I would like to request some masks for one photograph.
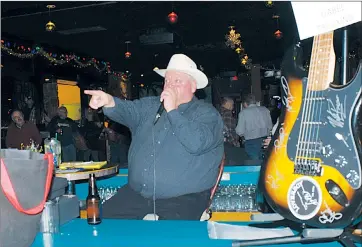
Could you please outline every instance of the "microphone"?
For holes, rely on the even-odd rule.
[[[161,103],[156,114],[155,119],[153,124],[155,125],[161,116],[164,110],[165,110],[163,102],[161,102]]]

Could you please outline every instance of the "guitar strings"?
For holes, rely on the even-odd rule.
[[[315,112],[316,98],[318,86],[321,82],[320,71],[317,69],[321,69],[319,62],[321,58],[322,56],[323,58],[323,45],[321,39],[324,36],[322,35],[318,37],[318,47],[317,49],[318,51],[316,55],[316,59],[315,63],[317,63],[316,66],[313,66],[314,70],[312,82],[312,86],[311,90],[312,90],[310,101],[311,107],[312,108],[310,121],[309,124],[308,142],[307,147],[307,151],[306,151],[309,158],[313,157],[314,158],[315,158],[315,154],[310,154],[316,150],[311,151],[313,149],[309,147],[317,144],[314,141],[314,131],[316,127],[315,124],[319,125],[316,121],[315,116]],[[309,172],[311,167],[308,167]]]
[[[301,150],[302,148],[300,144],[302,144],[301,141],[303,134],[302,134],[304,131],[304,127],[302,123],[303,123],[305,117],[306,107],[305,103],[303,103],[303,98],[303,94],[302,97],[302,104],[303,104],[302,113],[301,125],[300,126],[298,138],[297,145],[296,144],[297,148],[295,159],[295,163],[297,163],[297,165],[301,155]],[[308,80],[307,83],[308,85]]]
[[[314,154],[310,155],[315,159],[317,150],[317,139],[315,139],[315,131],[319,126],[320,122],[320,118],[317,122],[316,116],[314,112],[319,101],[317,96],[319,96],[320,92],[319,93],[320,88],[317,89],[318,85],[318,83],[323,83],[324,81],[324,63],[320,64],[320,60],[325,61],[325,38],[323,38],[322,41],[319,41],[320,44],[319,49],[320,49],[317,56],[317,61],[319,64],[318,69],[316,76],[316,80],[317,80],[314,85],[314,90],[313,105],[313,119],[316,125],[313,126],[311,141],[312,145],[314,145],[314,149],[310,151]],[[325,35],[321,35],[322,38]]]
[[[315,59],[318,55],[319,54],[314,54],[313,66],[311,66],[312,68],[309,74],[309,76],[307,86],[307,96],[305,99],[305,104],[307,104],[307,118],[305,122],[303,124],[306,126],[305,131],[305,138],[303,138],[303,157],[308,157],[309,144],[311,124],[311,111],[312,101],[311,95],[313,94],[313,90],[312,88],[315,82],[314,74],[315,70]],[[305,167],[305,165],[307,165],[308,161],[307,159],[303,159],[303,171]],[[316,37],[316,48],[318,45],[318,37]]]
[[[319,102],[319,120],[318,120],[321,124],[322,105],[323,107],[324,99],[324,91],[321,91],[321,96],[320,94],[321,100]],[[327,42],[329,47],[332,47],[333,43],[333,31],[330,36],[327,40]],[[320,140],[319,139],[319,135],[320,125],[318,125],[316,136],[316,141]],[[331,55],[331,51],[329,48],[328,53],[328,59]],[[323,147],[321,145],[320,150],[321,152]],[[325,68],[328,69],[328,68],[329,67]],[[327,66],[329,65],[328,63]]]
[[[302,99],[303,108],[301,124],[299,138],[298,136],[297,151],[297,156],[296,161],[298,162],[301,158],[301,157],[305,155],[305,144],[306,139],[305,138],[306,132],[308,128],[308,124],[303,124],[306,122],[306,118],[308,118],[310,105],[308,99],[310,96],[309,84],[310,84],[312,72],[314,67],[315,57],[316,56],[315,51],[317,44],[317,37],[314,37],[314,40],[312,49],[312,53],[311,64],[311,69],[308,76],[305,95],[304,100]],[[302,141],[299,140],[301,139]]]
[[[319,70],[316,78],[317,80],[315,84],[314,83],[313,102],[313,120],[317,126],[314,125],[312,131],[312,136],[311,138],[312,148],[314,144],[314,149],[312,150],[314,151],[310,150],[314,153],[310,156],[313,156],[313,160],[316,156],[316,153],[317,141],[315,138],[316,127],[317,128],[318,128],[320,123],[320,120],[317,121],[316,117],[317,109],[315,113],[314,111],[318,105],[319,100],[318,99],[319,94],[320,94],[319,90],[320,89],[316,90],[318,85],[316,85],[322,81],[323,83],[323,75],[321,79],[320,72]],[[318,62],[321,56],[324,57],[324,53],[322,53],[322,47],[325,47],[323,46],[319,46],[320,49],[321,47],[321,54],[320,52],[317,56],[317,60]],[[318,69],[321,69],[321,67],[318,67]]]
[[[303,139],[303,157],[308,157],[309,148],[310,142],[310,131],[312,127],[311,115],[312,111],[313,97],[311,97],[313,94],[313,86],[315,85],[316,81],[315,75],[316,67],[316,61],[318,57],[318,53],[315,52],[316,51],[319,44],[319,37],[318,35],[315,39],[316,46],[314,51],[314,57],[312,66],[310,66],[311,68],[308,79],[307,89],[308,95],[306,98],[307,109],[308,115],[307,120],[303,123],[307,126],[306,127],[305,139]],[[308,164],[308,159],[304,159],[304,165]],[[303,171],[305,167],[303,165]]]

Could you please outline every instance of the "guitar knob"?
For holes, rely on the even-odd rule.
[[[331,145],[325,145],[327,146],[323,146],[321,152],[322,150],[322,154],[326,157],[328,157],[332,155],[333,153],[333,148],[332,150]]]
[[[342,168],[346,165],[348,164],[348,163],[345,157],[340,155],[336,158],[335,158],[334,162],[335,166]]]
[[[358,183],[360,179],[360,177],[357,172],[358,171],[352,170],[350,170],[348,174],[346,176],[347,181],[353,186],[351,187],[355,187],[358,186]]]

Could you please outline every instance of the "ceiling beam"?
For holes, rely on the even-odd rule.
[[[64,11],[71,10],[80,9],[84,8],[100,6],[114,4],[119,3],[117,2],[100,2],[102,3],[98,3],[85,5],[73,7],[59,9],[55,9],[51,10],[51,13]],[[49,13],[49,10],[45,11],[36,12],[32,13],[24,14],[10,16],[2,17],[1,20],[11,19],[15,18],[31,16],[39,15]]]

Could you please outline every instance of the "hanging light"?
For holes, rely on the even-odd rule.
[[[274,34],[275,38],[277,39],[281,39],[283,36],[283,34],[279,29],[275,31]]]
[[[246,53],[242,58],[241,61],[242,64],[245,65],[247,64],[249,58],[248,57]]]
[[[168,15],[168,19],[171,24],[175,24],[178,20],[178,15],[174,12],[173,11]]]
[[[273,1],[266,1],[265,4],[265,6],[269,8],[273,7],[274,4]]]
[[[128,59],[131,57],[132,53],[130,52],[129,52],[128,48],[128,44],[132,43],[130,42],[132,41],[126,41],[125,44],[126,42],[127,49],[124,55],[125,55],[125,58]]]
[[[56,26],[52,21],[50,21],[45,25],[46,29],[47,32],[51,32],[55,30]],[[46,7],[48,8],[49,12],[49,19],[50,17],[50,10],[55,8],[57,6],[53,5],[47,5]]]
[[[51,32],[55,29],[56,26],[55,25],[53,22],[49,21],[46,25],[46,31]]]
[[[283,33],[282,32],[279,28],[279,20],[280,16],[278,15],[273,15],[272,18],[276,20],[276,23],[277,29],[274,33],[275,38],[279,40],[280,39],[283,37]]]
[[[244,50],[242,47],[237,47],[235,50],[236,53],[239,54],[245,51]]]
[[[132,52],[127,51],[125,54],[125,58],[130,58],[132,54],[130,53]]]
[[[225,34],[226,43],[225,41],[226,46],[231,47],[229,48],[235,49],[235,47],[239,47],[241,46],[241,42],[240,37],[242,36],[238,33],[236,31],[234,26],[229,26],[229,32],[226,36]]]

